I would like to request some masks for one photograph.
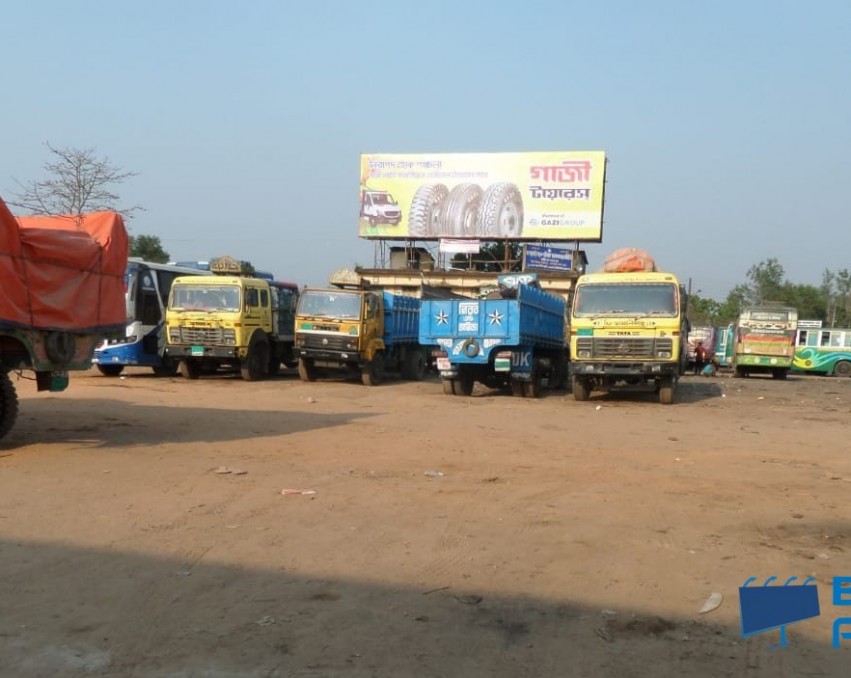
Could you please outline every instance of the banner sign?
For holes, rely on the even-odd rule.
[[[606,159],[603,151],[582,152],[545,152],[462,154],[365,154],[361,156],[360,187],[359,236],[370,239],[403,240],[471,239],[492,240],[601,241]]]
[[[566,271],[570,271],[572,267],[572,251],[567,249],[531,244],[525,245],[525,258],[524,269],[536,269]]]
[[[448,239],[441,239],[439,243],[439,252],[456,254],[460,253],[465,254],[478,254],[480,251],[480,240]]]

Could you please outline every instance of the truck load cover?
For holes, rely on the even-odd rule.
[[[419,298],[396,295],[383,290],[384,316],[384,343],[388,346],[398,343],[414,343],[418,340],[420,308],[421,303]]]
[[[603,268],[600,272],[612,273],[619,272],[656,272],[657,268],[654,258],[645,250],[637,248],[621,248],[613,252],[605,259]]]
[[[0,276],[4,291],[0,298],[0,326],[28,329],[70,331],[78,333],[98,333],[123,329],[126,319],[124,280],[129,244],[122,217],[115,212],[99,212],[80,216],[35,216],[15,218],[0,198]]]
[[[502,346],[532,345],[536,346],[559,347],[564,344],[564,325],[565,303],[561,298],[527,285],[520,285],[514,299],[456,299],[423,301],[420,320],[420,343],[424,345],[443,345],[453,359],[462,356],[465,343],[470,339],[479,339],[482,349],[476,361],[487,360],[491,349]]]

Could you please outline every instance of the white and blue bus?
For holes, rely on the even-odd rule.
[[[172,283],[176,277],[188,275],[204,275],[209,273],[198,268],[154,263],[130,257],[125,276],[127,325],[124,338],[107,340],[96,349],[93,362],[104,376],[119,376],[126,366],[151,367],[157,376],[174,376],[178,365],[164,356],[165,340],[164,332],[165,312]]]

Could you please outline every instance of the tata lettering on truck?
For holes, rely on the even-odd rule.
[[[270,281],[255,277],[251,265],[226,256],[211,261],[211,272],[215,275],[178,277],[172,285],[166,317],[167,340],[165,352],[169,359],[176,362],[182,375],[191,380],[227,367],[239,371],[244,380],[253,381],[277,374],[282,364],[295,368],[294,341],[294,314],[299,292],[296,283]]]
[[[588,400],[592,391],[613,389],[629,386],[653,386],[662,404],[673,404],[679,378],[685,369],[687,348],[686,341],[688,322],[686,316],[687,296],[677,277],[670,273],[657,271],[652,257],[642,250],[629,249],[617,251],[607,259],[603,272],[580,276],[577,282],[570,311],[570,370],[574,398],[581,401]]]
[[[95,348],[107,336],[121,336],[125,324],[124,277],[128,252],[128,238],[121,215],[113,212],[100,212],[83,215],[14,217],[0,198],[0,275],[3,289],[0,295],[0,438],[13,428],[18,412],[17,392],[8,374],[12,371],[34,371],[37,391],[64,391],[69,383],[68,372],[90,369]]]
[[[384,290],[364,288],[356,274],[343,270],[332,275],[330,288],[306,288],[299,298],[296,320],[296,348],[300,378],[304,381],[315,381],[320,370],[330,370],[360,377],[365,385],[374,386],[380,383],[388,371],[399,372],[404,379],[421,380],[426,370],[426,355],[418,341],[420,298],[394,294]]]
[[[565,343],[565,303],[564,298],[539,290],[535,274],[515,274],[498,277],[499,291],[491,298],[481,299],[459,298],[424,300],[421,313],[419,339],[421,344],[431,346],[445,394],[471,395],[476,381],[492,388],[510,387],[515,396],[538,397],[545,380],[550,387],[557,387],[565,382],[567,353]]]

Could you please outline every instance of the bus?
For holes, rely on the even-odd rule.
[[[774,379],[785,379],[792,365],[794,354],[797,325],[797,312],[796,308],[777,305],[767,304],[743,308],[736,322],[732,364],[735,377],[746,377],[756,373],[770,373]]]
[[[715,359],[719,367],[728,368],[732,367],[732,361],[735,331],[735,324],[731,323],[724,327],[717,327],[716,332]]]
[[[821,321],[801,321],[798,326],[792,370],[798,372],[831,375],[841,377],[851,377],[851,328],[827,328],[821,327]]]
[[[149,262],[131,256],[125,274],[125,297],[127,321],[124,338],[105,340],[95,351],[93,362],[102,375],[114,377],[119,376],[127,366],[150,366],[156,376],[175,376],[178,365],[164,355],[165,341],[163,330],[165,323],[165,312],[172,283],[176,277],[186,275],[205,275],[205,271],[195,268]]]

